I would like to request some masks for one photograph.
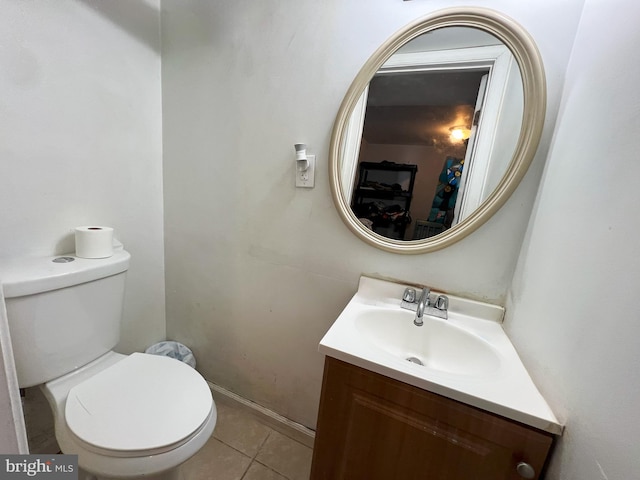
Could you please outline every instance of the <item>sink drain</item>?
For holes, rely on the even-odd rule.
[[[409,356],[411,357],[406,358],[406,360],[412,363],[419,365],[424,366],[423,362],[418,358],[414,356]]]

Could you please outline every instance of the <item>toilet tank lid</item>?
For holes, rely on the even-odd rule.
[[[130,254],[124,250],[118,250],[111,257],[98,259],[90,259],[80,258],[73,255],[6,258],[0,258],[0,278],[5,298],[12,298],[35,294],[72,286],[108,277],[128,270],[130,258]],[[57,262],[53,260],[61,258],[74,259],[70,261]]]

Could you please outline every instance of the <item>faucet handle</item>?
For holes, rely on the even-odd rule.
[[[415,303],[416,299],[416,290],[413,288],[406,288],[404,292],[402,300],[411,303]]]
[[[449,302],[449,298],[445,295],[438,295],[436,299],[434,304],[435,308],[439,310],[444,311],[448,310]]]

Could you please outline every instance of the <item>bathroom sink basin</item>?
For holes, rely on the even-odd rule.
[[[364,340],[371,343],[374,347],[403,360],[421,367],[454,375],[483,376],[496,372],[501,366],[500,358],[491,345],[481,338],[445,320],[424,316],[424,326],[414,326],[415,313],[407,310],[384,308],[370,308],[357,313],[354,322],[356,328]]]
[[[401,301],[406,288],[410,285],[362,276],[357,291],[319,343],[319,351],[338,360],[422,389],[555,434],[562,433],[562,428],[534,384],[502,326],[504,309],[498,306],[448,294],[448,318],[445,320],[424,314],[422,327],[414,325],[415,312],[401,308]]]

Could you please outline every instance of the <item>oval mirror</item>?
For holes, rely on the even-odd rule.
[[[497,12],[481,8],[452,8],[433,13],[403,28],[383,44],[364,65],[347,92],[334,124],[330,150],[330,181],[334,202],[344,222],[359,237],[371,245],[396,253],[425,253],[443,248],[465,237],[482,225],[503,205],[522,179],[536,151],[542,130],[546,105],[546,89],[543,65],[535,44],[526,31],[511,19]]]

